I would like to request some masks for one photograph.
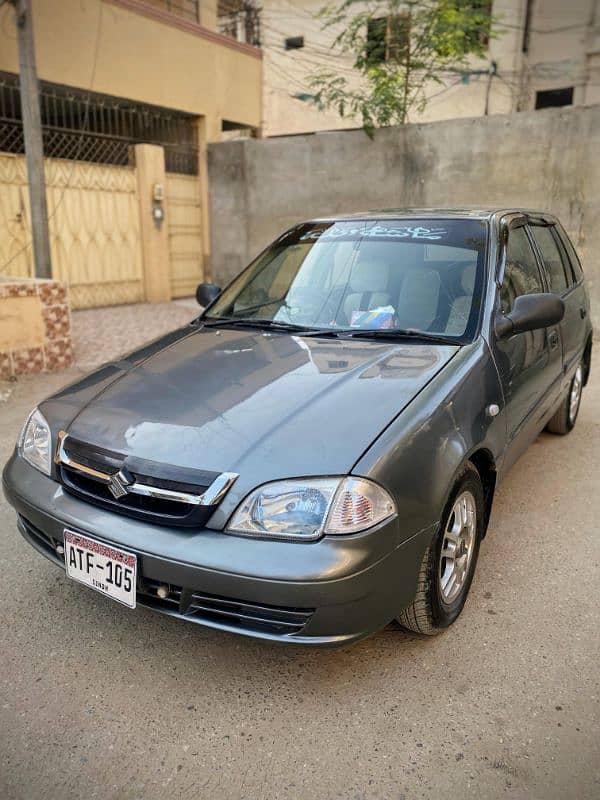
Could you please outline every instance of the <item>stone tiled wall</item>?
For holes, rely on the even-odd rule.
[[[14,279],[9,281],[0,282],[0,378],[5,380],[22,375],[63,369],[73,365],[73,355],[69,301],[67,288],[65,284],[50,280],[24,279]]]

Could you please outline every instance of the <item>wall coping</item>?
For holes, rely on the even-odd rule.
[[[59,370],[72,366],[74,359],[71,331],[71,325],[68,286],[59,280],[15,277],[0,282],[0,332],[2,336],[0,350],[0,380],[13,380],[22,375]],[[23,335],[23,323],[28,324],[27,335]]]
[[[52,278],[41,278],[25,276],[21,277],[17,276],[0,276],[0,284],[42,284],[46,283],[59,284],[63,285],[65,282]]]

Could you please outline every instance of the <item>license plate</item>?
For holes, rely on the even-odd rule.
[[[69,577],[131,608],[136,607],[136,583],[137,557],[133,554],[68,530],[64,530],[64,552],[66,572]]]

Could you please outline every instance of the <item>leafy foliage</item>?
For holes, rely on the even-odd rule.
[[[486,0],[368,0],[344,0],[340,5],[328,6],[321,11],[325,29],[332,26],[343,28],[333,42],[333,49],[352,56],[356,79],[343,76],[330,69],[320,69],[309,77],[315,103],[321,108],[333,108],[343,117],[359,118],[366,132],[372,137],[375,128],[406,123],[409,110],[423,111],[427,103],[426,87],[432,83],[443,84],[445,75],[467,69],[469,56],[485,56],[492,22]]]

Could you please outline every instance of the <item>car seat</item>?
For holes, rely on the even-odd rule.
[[[427,330],[431,327],[437,316],[441,283],[438,271],[430,268],[421,268],[411,270],[404,276],[398,301],[397,311],[398,323],[400,327]]]
[[[456,297],[452,302],[444,332],[449,335],[456,336],[460,336],[464,334],[467,326],[473,301],[473,296],[476,273],[476,261],[467,265],[462,272],[461,277],[461,286],[463,294]]]
[[[366,311],[390,305],[391,296],[388,290],[389,286],[389,266],[386,262],[366,259],[356,263],[349,277],[349,288],[342,304],[342,310],[348,324],[351,324],[353,312]]]

